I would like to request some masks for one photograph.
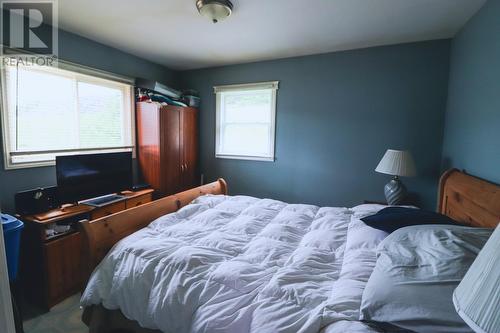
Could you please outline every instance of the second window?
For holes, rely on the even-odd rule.
[[[278,86],[278,82],[268,82],[238,85],[218,86],[214,87],[216,98],[216,157],[221,158],[243,159],[269,161],[274,161],[275,129],[276,105],[276,98]]]

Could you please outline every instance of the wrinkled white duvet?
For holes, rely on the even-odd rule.
[[[190,332],[318,332],[324,329],[328,332],[343,332],[351,321],[357,321],[363,289],[373,269],[376,259],[375,247],[387,234],[362,224],[359,218],[376,212],[385,206],[363,205],[352,208],[334,208],[297,204],[287,204],[279,201],[241,196],[202,196],[175,213],[165,215],[141,230],[120,241],[95,270],[82,297],[81,305],[101,304],[108,309],[120,309],[127,318],[138,321],[141,326],[173,333]],[[361,322],[353,322],[356,332],[373,332]]]

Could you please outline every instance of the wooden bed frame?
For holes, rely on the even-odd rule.
[[[199,196],[206,194],[227,194],[227,184],[222,178],[218,181],[167,197],[148,204],[117,213],[94,221],[85,221],[81,223],[87,243],[89,258],[88,277],[93,270],[115,243],[126,236],[146,226],[155,219],[163,215],[173,212],[186,205]],[[440,180],[439,188],[438,211],[453,218],[458,221],[477,227],[496,227],[500,221],[500,186],[466,174],[455,169],[444,172]],[[162,333],[157,330],[150,330],[140,327],[138,323],[125,317],[120,310],[108,310],[100,304],[85,308],[82,318],[89,328],[90,333],[128,332],[139,333]]]
[[[83,232],[86,251],[84,251],[84,262],[89,266],[84,270],[85,275],[84,279],[85,283],[94,269],[116,243],[123,238],[145,227],[155,219],[178,210],[200,196],[208,194],[228,194],[227,184],[224,179],[218,179],[217,181],[163,198],[146,204],[123,211],[98,219],[90,221],[84,220],[80,222],[80,228]]]
[[[89,264],[88,271],[89,275],[112,247],[116,243],[123,238],[146,226],[155,219],[163,215],[174,212],[186,205],[199,196],[207,194],[227,194],[227,184],[222,178],[215,182],[172,195],[153,202],[92,221],[83,221],[81,225],[88,250],[85,262]],[[439,186],[438,211],[460,222],[473,226],[494,228],[500,221],[500,186],[469,175],[456,169],[451,169],[442,175]]]
[[[439,187],[438,210],[441,214],[446,215],[460,222],[477,227],[495,228],[500,222],[500,186],[472,176],[460,171],[456,169],[451,169],[441,176]]]

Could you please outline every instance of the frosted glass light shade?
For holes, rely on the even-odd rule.
[[[197,0],[196,5],[201,15],[207,17],[216,23],[230,16],[232,12],[233,4],[228,0]]]
[[[453,293],[453,301],[456,311],[461,317],[475,332],[488,333],[500,332],[500,228],[498,225],[495,230]]]
[[[404,151],[388,149],[379,163],[375,170],[377,172],[397,176],[404,176],[408,177],[415,176],[416,174],[415,166],[413,158],[409,151]]]

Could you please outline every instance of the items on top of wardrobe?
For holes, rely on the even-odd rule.
[[[170,98],[173,99],[177,100],[181,98],[181,92],[171,88],[166,85],[159,82],[141,78],[136,78],[135,83],[136,87],[141,88],[161,94]]]
[[[193,90],[187,90],[183,92],[178,91],[158,82],[139,78],[136,81],[136,102],[157,102],[163,104],[187,107],[185,106],[195,107],[199,107],[200,101],[198,93]]]

